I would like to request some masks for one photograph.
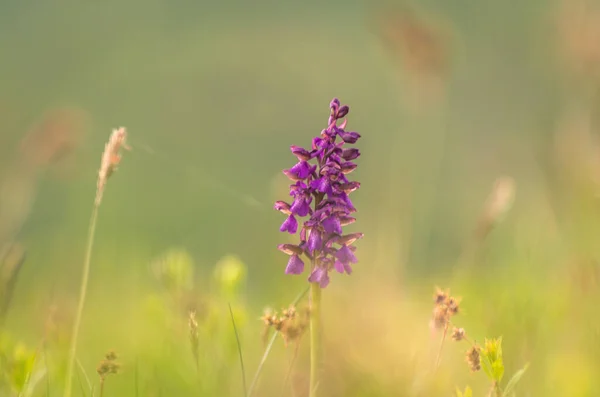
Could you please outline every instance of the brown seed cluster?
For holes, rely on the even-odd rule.
[[[466,353],[466,360],[471,370],[471,371],[475,372],[480,370],[481,368],[480,353],[481,348],[477,345],[473,345]]]
[[[104,381],[108,375],[113,374],[117,374],[121,366],[117,361],[117,354],[113,351],[109,351],[105,356],[105,357],[99,364],[97,368],[97,372],[99,375],[102,381]]]
[[[464,328],[460,328],[454,327],[453,331],[451,336],[454,341],[460,341],[464,339],[466,334]]]
[[[442,345],[449,326],[452,325],[451,318],[459,312],[459,299],[455,298],[450,295],[448,290],[444,291],[437,287],[434,297],[435,306],[431,323],[434,329],[444,329]],[[466,353],[466,360],[471,371],[475,372],[481,370],[481,347],[475,343],[471,342],[467,337],[465,329],[461,327],[453,326],[451,336],[452,340],[459,342],[465,340],[470,346]],[[439,352],[438,354],[438,362],[439,360]]]
[[[434,296],[435,307],[434,308],[431,324],[433,328],[438,330],[446,328],[450,322],[451,317],[459,313],[459,299],[450,296],[449,291],[444,291],[439,288],[436,288],[436,292]]]
[[[267,310],[261,318],[265,325],[265,329],[263,335],[265,338],[268,336],[270,329],[274,329],[276,332],[280,332],[283,337],[286,344],[298,340],[305,332],[310,322],[310,313],[308,307],[299,310],[293,305],[286,309],[283,309],[280,313]]]

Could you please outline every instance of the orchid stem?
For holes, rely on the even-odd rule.
[[[320,338],[321,318],[321,286],[317,283],[311,283],[310,294],[310,311],[311,315],[310,320],[310,372],[309,397],[317,397],[317,389],[319,380],[320,364],[321,342]]]

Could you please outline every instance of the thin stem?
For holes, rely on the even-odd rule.
[[[137,357],[136,356],[135,364],[134,381],[135,397],[138,397],[139,395],[138,384],[139,386],[139,361]]]
[[[50,397],[50,375],[48,367],[48,363],[47,352],[45,344],[43,345],[44,363],[46,375],[46,397]]]
[[[449,326],[449,322],[446,322],[444,329],[443,334],[437,356],[436,358],[434,372],[435,370],[436,372],[439,367],[440,362],[441,358],[441,355]]]
[[[104,385],[105,379],[103,376],[100,381],[100,386],[99,397],[103,397]]]
[[[498,396],[499,397],[501,395],[500,390],[496,381],[495,380],[492,384],[490,389],[488,393],[488,397],[494,397],[494,395]]]
[[[320,305],[321,301],[321,286],[317,283],[311,283],[310,292],[311,292],[310,299],[310,351],[310,372],[309,397],[317,397],[317,389],[319,380],[321,344],[320,336],[321,318],[321,309]]]
[[[80,387],[82,396],[87,397],[87,394],[85,390],[84,386],[82,382],[80,373],[78,371],[77,373],[77,377],[78,383]]]
[[[90,390],[91,395],[93,395],[93,386],[89,377],[85,369],[81,363],[78,359],[76,359],[76,363],[78,366],[80,370],[81,374],[83,374],[83,375],[88,387]]]
[[[248,391],[246,383],[246,377],[244,364],[240,340],[235,321],[234,315],[232,309],[231,304],[228,304],[231,317],[232,324],[234,331],[236,339],[239,356],[240,360],[242,375],[244,394],[245,397],[248,397]]]
[[[274,332],[264,353],[262,357],[254,377],[249,387],[247,397],[251,397],[256,386],[264,365],[269,354],[279,333],[280,332]]]
[[[294,349],[294,353],[291,359],[289,368],[283,383],[282,391],[281,395],[284,396],[285,394],[285,390],[289,381],[291,377],[296,359],[298,355],[300,345],[300,341],[299,340],[296,344],[296,348]],[[295,394],[293,388],[293,386],[291,391],[293,396]]]
[[[72,393],[72,381],[75,362],[77,344],[80,325],[84,307],[90,270],[91,255],[93,247],[99,204],[96,202],[93,208],[92,214],[89,227],[87,245],[80,289],[80,294],[72,335],[66,374],[64,397],[71,397]]]

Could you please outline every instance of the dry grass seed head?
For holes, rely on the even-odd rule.
[[[113,351],[109,351],[105,356],[105,357],[99,364],[97,368],[97,372],[102,380],[103,380],[109,375],[118,373],[120,369],[121,365],[117,361],[117,354]]]
[[[466,334],[464,328],[460,328],[454,327],[453,331],[451,336],[454,341],[460,341],[464,339]]]
[[[126,143],[127,133],[125,127],[120,127],[119,129],[114,129],[108,141],[105,145],[105,148],[102,155],[101,164],[98,174],[96,200],[96,205],[100,205],[105,187],[109,177],[116,171],[121,159],[121,155],[120,153],[122,148],[130,150]]]
[[[466,353],[466,360],[471,370],[471,371],[475,372],[481,370],[480,353],[481,348],[477,345],[473,345]]]
[[[292,341],[298,340],[304,333],[308,326],[310,319],[309,310],[306,308],[298,311],[295,306],[291,306],[287,309],[283,309],[280,314],[269,309],[265,311],[265,313],[261,318],[265,325],[265,329],[263,333],[263,338],[267,337],[270,329],[273,328],[275,331],[280,332],[286,345]]]
[[[443,329],[449,324],[451,317],[459,313],[459,306],[460,300],[449,295],[449,290],[443,291],[438,287],[436,287],[436,292],[434,295],[435,306],[433,311],[432,326],[436,329]]]

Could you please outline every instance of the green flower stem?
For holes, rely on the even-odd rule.
[[[309,397],[316,397],[319,379],[320,365],[321,342],[320,338],[321,318],[321,286],[317,283],[311,283],[310,294],[310,308],[311,312],[310,321],[310,372]]]

